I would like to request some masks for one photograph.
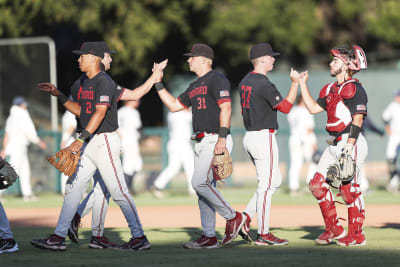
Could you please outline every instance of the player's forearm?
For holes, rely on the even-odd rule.
[[[364,115],[362,114],[356,114],[355,116],[354,114],[351,124],[356,126],[360,128],[360,129],[362,128],[363,120]],[[354,145],[357,141],[357,138],[348,138],[347,143]],[[351,132],[350,135],[351,137]]]
[[[287,101],[291,103],[292,105],[296,100],[297,92],[299,84],[298,82],[292,82],[291,86],[288,93],[287,98],[286,96]]]
[[[301,93],[303,98],[304,103],[308,111],[312,114],[314,114],[319,113],[323,111],[323,108],[313,99],[305,82],[300,82]]]
[[[105,117],[107,110],[108,109],[100,109],[96,108],[96,112],[94,113],[89,121],[89,122],[85,129],[86,130],[90,133],[93,134],[98,128]]]
[[[231,116],[231,102],[226,102],[220,105],[221,112],[220,110],[220,128],[223,127],[230,128]]]
[[[154,83],[155,79],[155,74],[153,73],[142,85],[132,90],[130,89],[125,89],[121,97],[121,100],[138,100],[150,91]]]
[[[64,103],[64,107],[69,111],[75,115],[76,117],[80,117],[80,115],[81,107],[79,103],[68,100],[68,101]]]
[[[176,112],[184,109],[185,107],[179,102],[177,98],[176,98],[171,94],[165,89],[165,88],[161,90],[157,90],[159,96],[162,102],[166,105],[170,112]]]

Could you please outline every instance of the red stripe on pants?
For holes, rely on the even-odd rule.
[[[113,160],[111,151],[107,135],[105,134],[104,133],[105,140],[107,147],[108,152],[110,159],[114,172],[115,177],[118,183],[121,193],[127,201],[129,204],[131,208],[133,213],[134,213],[137,224],[139,226],[140,224],[138,220],[138,215],[137,215],[133,206],[126,194],[123,192],[121,183]]]

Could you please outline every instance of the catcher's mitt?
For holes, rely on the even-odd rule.
[[[215,154],[212,161],[212,168],[214,176],[215,179],[218,180],[227,178],[231,176],[233,167],[232,164],[232,159],[227,150],[225,148],[224,154]]]
[[[16,173],[14,169],[7,161],[0,159],[0,189],[5,189],[12,185],[17,179],[18,178],[18,174]]]
[[[342,153],[340,157],[336,160],[334,164],[333,164],[328,167],[327,176],[327,182],[332,186],[336,188],[338,188],[342,183],[346,184],[352,181],[352,180],[355,176],[356,172],[356,164],[353,158],[348,154]]]
[[[72,152],[68,149],[66,148],[59,151],[55,154],[49,157],[48,156],[48,161],[57,169],[62,173],[63,173],[67,176],[72,176],[75,171],[80,159],[81,151],[74,153],[76,152]]]

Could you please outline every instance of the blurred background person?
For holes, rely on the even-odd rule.
[[[62,135],[61,139],[60,148],[62,149],[70,145],[75,140],[74,136],[76,131],[77,123],[75,116],[70,111],[66,110],[62,117]],[[65,192],[65,185],[68,178],[69,177],[61,173],[61,192],[64,196]]]
[[[182,165],[187,179],[187,187],[190,195],[194,195],[195,192],[191,184],[194,168],[194,153],[191,141],[192,127],[192,112],[188,109],[183,110],[185,111],[173,113],[168,111],[167,118],[169,133],[169,138],[167,146],[168,158],[168,165],[160,174],[156,179],[151,187],[151,191],[157,198],[161,198],[163,195],[161,191],[165,189],[167,185],[173,177],[177,175],[181,168]]]
[[[396,194],[399,190],[399,171],[396,166],[399,149],[400,143],[400,89],[398,89],[395,94],[394,101],[390,103],[384,111],[382,115],[383,120],[385,124],[385,130],[389,138],[386,151],[386,156],[388,164],[389,170],[389,176],[390,180],[388,185],[387,190]]]
[[[118,119],[119,129],[118,131],[121,137],[122,153],[123,160],[122,161],[123,169],[127,186],[131,194],[135,195],[137,193],[134,187],[134,178],[137,173],[142,170],[143,164],[142,155],[141,157],[139,141],[140,137],[140,129],[142,128],[142,124],[138,108],[140,104],[139,100],[134,101],[125,101],[123,106],[118,111]]]
[[[365,117],[364,122],[362,126],[362,133],[365,137],[365,131],[367,130],[371,131],[376,134],[382,137],[384,136],[384,131],[378,128],[369,118],[370,117]],[[359,171],[360,181],[360,189],[363,193],[367,193],[369,190],[369,182],[366,176],[365,168],[365,164],[364,166],[364,169]]]
[[[287,117],[289,123],[290,129],[289,146],[290,156],[289,185],[290,195],[294,196],[299,193],[300,185],[300,178],[302,167],[304,162],[308,164],[308,169],[306,179],[307,184],[313,176],[316,170],[316,164],[312,159],[313,155],[317,150],[317,140],[314,131],[315,124],[313,116],[308,111],[305,106],[301,95],[299,95],[296,100],[296,104],[289,113]]]
[[[34,125],[28,110],[28,104],[23,97],[18,96],[13,99],[9,116],[6,121],[5,128],[5,133],[3,141],[3,150],[2,155],[8,157],[10,163],[15,169],[19,177],[21,190],[24,201],[36,200],[36,197],[33,195],[31,183],[31,172],[28,155],[28,147],[30,143],[38,145],[42,150],[46,150],[46,143],[41,140],[38,136]]]

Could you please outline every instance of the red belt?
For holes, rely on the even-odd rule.
[[[205,132],[201,132],[194,135],[195,138],[192,137],[192,140],[195,141],[199,142],[207,135],[214,135],[217,133],[209,133]]]

